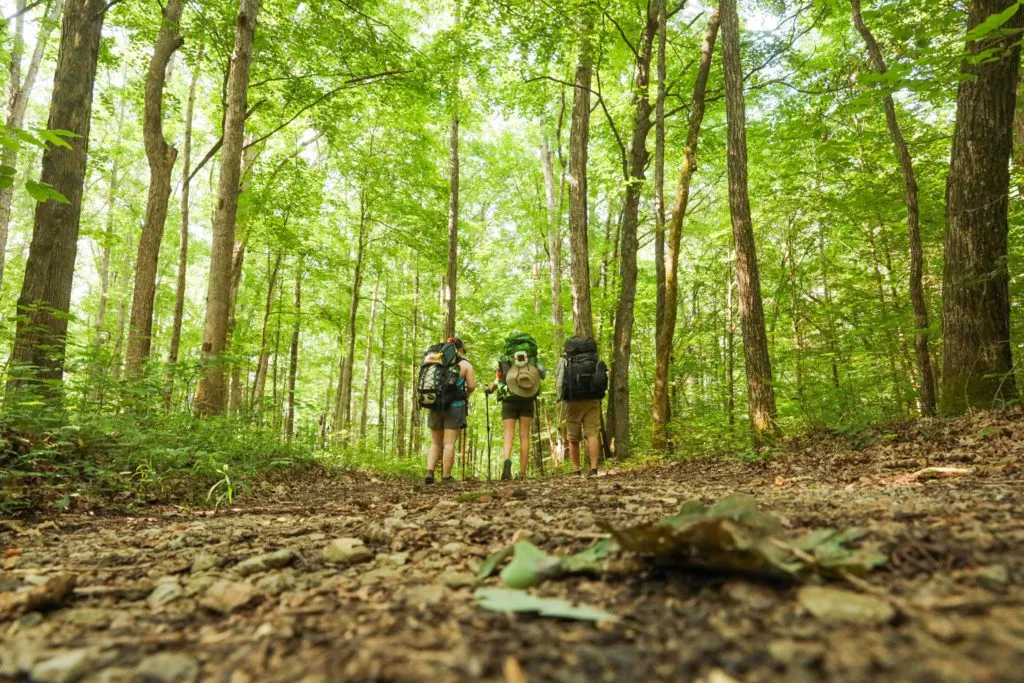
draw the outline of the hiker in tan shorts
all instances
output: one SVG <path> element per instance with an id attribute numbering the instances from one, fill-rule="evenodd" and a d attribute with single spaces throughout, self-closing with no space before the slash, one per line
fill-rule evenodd
<path id="1" fill-rule="evenodd" d="M 575 336 L 566 341 L 556 372 L 556 392 L 562 402 L 562 417 L 569 445 L 569 454 L 575 470 L 572 476 L 582 476 L 580 453 L 580 443 L 585 439 L 590 462 L 589 476 L 595 476 L 598 472 L 600 452 L 601 402 L 607 390 L 607 366 L 599 358 L 596 342 L 591 338 Z"/>

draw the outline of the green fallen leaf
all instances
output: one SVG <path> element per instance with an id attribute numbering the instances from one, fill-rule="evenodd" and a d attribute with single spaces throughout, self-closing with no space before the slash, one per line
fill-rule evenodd
<path id="1" fill-rule="evenodd" d="M 595 607 L 583 604 L 576 605 L 564 600 L 534 596 L 524 591 L 500 588 L 479 588 L 474 594 L 477 604 L 484 609 L 497 612 L 532 612 L 544 616 L 567 619 L 617 622 L 619 617 Z"/>
<path id="2" fill-rule="evenodd" d="M 601 572 L 602 561 L 610 555 L 614 547 L 611 539 L 602 539 L 585 550 L 570 556 L 559 556 L 549 555 L 528 541 L 520 541 L 514 545 L 514 554 L 512 560 L 501 573 L 502 582 L 511 587 L 522 589 L 537 585 L 547 579 L 556 578 L 572 574 L 587 573 L 597 574 Z"/>
<path id="3" fill-rule="evenodd" d="M 480 568 L 476 576 L 480 580 L 486 579 L 494 573 L 499 565 L 512 555 L 514 550 L 514 545 L 509 545 L 489 555 Z"/>

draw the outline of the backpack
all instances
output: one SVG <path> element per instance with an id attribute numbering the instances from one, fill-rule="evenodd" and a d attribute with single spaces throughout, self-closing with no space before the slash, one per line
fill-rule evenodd
<path id="1" fill-rule="evenodd" d="M 543 375 L 538 365 L 538 346 L 533 337 L 526 333 L 519 333 L 508 337 L 505 341 L 502 355 L 499 361 L 499 400 L 528 400 L 533 398 L 540 392 L 540 383 Z"/>
<path id="2" fill-rule="evenodd" d="M 464 388 L 459 387 L 460 370 L 459 363 L 461 359 L 454 345 L 450 343 L 441 343 L 430 346 L 427 350 L 420 367 L 417 384 L 420 406 L 432 410 L 443 410 L 449 408 L 454 402 L 467 399 L 468 395 Z"/>
<path id="3" fill-rule="evenodd" d="M 566 340 L 556 373 L 556 389 L 559 400 L 566 401 L 603 399 L 607 391 L 608 381 L 606 364 L 600 360 L 596 343 L 592 338 L 574 337 Z"/>

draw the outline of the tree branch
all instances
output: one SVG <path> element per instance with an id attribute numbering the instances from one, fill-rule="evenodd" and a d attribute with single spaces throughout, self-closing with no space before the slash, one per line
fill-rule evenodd
<path id="1" fill-rule="evenodd" d="M 190 183 L 195 176 L 215 155 L 220 149 L 223 143 L 223 137 L 222 135 L 204 156 L 199 163 L 187 178 L 186 182 Z M 256 103 L 246 112 L 245 118 L 246 120 L 267 100 L 261 100 Z"/>
<path id="2" fill-rule="evenodd" d="M 47 0 L 35 0 L 13 14 L 4 18 L 4 21 L 9 22 L 22 16 L 29 12 L 33 9 L 45 3 Z"/>

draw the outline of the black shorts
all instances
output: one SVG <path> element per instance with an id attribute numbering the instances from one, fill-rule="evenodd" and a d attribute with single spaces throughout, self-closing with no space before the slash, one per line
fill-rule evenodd
<path id="1" fill-rule="evenodd" d="M 440 410 L 430 410 L 428 414 L 428 425 L 431 430 L 459 430 L 464 429 L 467 425 L 467 418 L 468 406 L 464 402 L 461 406 L 452 406 L 446 409 Z"/>
<path id="2" fill-rule="evenodd" d="M 502 420 L 517 420 L 521 418 L 534 418 L 534 399 L 507 399 L 502 402 Z"/>

